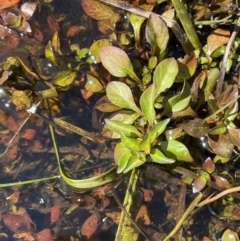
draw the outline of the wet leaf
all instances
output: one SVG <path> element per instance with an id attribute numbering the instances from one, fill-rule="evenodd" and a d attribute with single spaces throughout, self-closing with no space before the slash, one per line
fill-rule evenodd
<path id="1" fill-rule="evenodd" d="M 165 130 L 167 126 L 170 121 L 170 118 L 166 119 L 154 125 L 150 131 L 151 143 L 162 134 Z"/>
<path id="2" fill-rule="evenodd" d="M 226 158 L 230 158 L 232 154 L 234 147 L 234 145 L 228 141 L 225 135 L 217 135 L 219 136 L 213 135 L 208 135 L 208 142 L 214 153 L 218 155 Z"/>
<path id="3" fill-rule="evenodd" d="M 101 62 L 100 55 L 100 51 L 104 46 L 108 46 L 112 45 L 110 41 L 108 40 L 110 39 L 101 39 L 96 41 L 91 45 L 91 46 L 89 50 L 89 53 L 94 60 L 94 63 L 98 63 Z"/>
<path id="4" fill-rule="evenodd" d="M 104 88 L 101 82 L 95 77 L 91 75 L 87 74 L 86 77 L 87 81 L 84 87 L 85 87 L 86 90 L 94 93 L 97 92 L 101 92 Z"/>
<path id="5" fill-rule="evenodd" d="M 84 236 L 88 239 L 93 235 L 97 228 L 99 224 L 99 217 L 98 213 L 93 213 L 83 224 L 81 228 L 81 232 L 82 236 Z"/>
<path id="6" fill-rule="evenodd" d="M 35 3 L 27 2 L 23 4 L 22 4 L 20 9 L 21 9 L 22 14 L 26 20 L 30 19 L 34 13 L 37 6 L 37 4 Z"/>
<path id="7" fill-rule="evenodd" d="M 23 240 L 24 238 L 24 241 L 35 241 L 35 239 L 34 234 L 30 231 L 27 231 L 23 232 L 19 232 L 14 234 L 13 237 L 19 239 Z"/>
<path id="8" fill-rule="evenodd" d="M 167 58 L 169 59 L 165 59 L 158 64 L 154 72 L 153 78 L 153 82 L 154 82 L 156 88 L 155 92 L 156 98 L 161 93 L 172 86 L 176 77 L 178 73 L 178 66 L 176 60 L 173 58 Z"/>
<path id="9" fill-rule="evenodd" d="M 87 15 L 94 19 L 99 20 L 104 20 L 109 19 L 116 14 L 112 9 L 105 4 L 99 2 L 94 0 L 82 0 L 81 3 L 83 9 Z"/>
<path id="10" fill-rule="evenodd" d="M 45 229 L 37 233 L 37 240 L 40 241 L 54 241 L 54 240 L 51 234 L 50 229 Z"/>
<path id="11" fill-rule="evenodd" d="M 202 176 L 198 176 L 194 181 L 192 185 L 192 189 L 193 193 L 195 193 L 199 192 L 206 186 L 207 182 L 206 178 Z"/>
<path id="12" fill-rule="evenodd" d="M 148 20 L 146 28 L 146 36 L 147 40 L 150 44 L 151 45 L 152 55 L 158 55 L 162 53 L 166 48 L 169 40 L 169 36 L 168 29 L 165 22 L 156 14 L 151 14 Z"/>
<path id="13" fill-rule="evenodd" d="M 45 98 L 53 98 L 58 96 L 58 94 L 56 90 L 52 84 L 47 82 L 44 83 L 47 85 L 48 85 L 49 89 L 44 90 L 40 91 L 40 90 L 36 92 L 42 97 Z"/>
<path id="14" fill-rule="evenodd" d="M 59 73 L 54 77 L 53 84 L 61 87 L 66 87 L 72 84 L 74 80 L 76 77 L 76 71 L 70 70 L 66 70 L 68 71 L 63 71 Z"/>
<path id="15" fill-rule="evenodd" d="M 56 32 L 60 31 L 60 27 L 58 21 L 52 16 L 50 14 L 47 18 L 48 25 L 51 31 L 55 33 Z"/>
<path id="16" fill-rule="evenodd" d="M 127 164 L 129 159 L 132 155 L 130 150 L 123 145 L 122 143 L 118 143 L 115 148 L 114 153 L 114 158 L 116 165 L 118 165 L 117 173 L 122 173 L 124 170 Z"/>
<path id="17" fill-rule="evenodd" d="M 60 66 L 60 62 L 58 58 L 57 58 L 52 45 L 51 41 L 50 40 L 46 46 L 45 51 L 45 55 L 48 60 L 54 65 L 56 66 Z"/>
<path id="18" fill-rule="evenodd" d="M 104 67 L 114 76 L 119 77 L 126 77 L 128 76 L 137 82 L 141 84 L 141 80 L 138 78 L 133 69 L 133 67 L 129 58 L 127 54 L 121 49 L 117 47 L 110 46 L 106 46 L 101 49 L 100 54 L 100 58 Z"/>
<path id="19" fill-rule="evenodd" d="M 60 216 L 60 206 L 61 205 L 58 204 L 54 205 L 52 208 L 51 206 L 50 213 L 51 219 L 50 224 L 52 224 L 58 220 Z"/>
<path id="20" fill-rule="evenodd" d="M 192 162 L 193 159 L 192 158 L 186 146 L 182 143 L 178 141 L 174 140 L 169 140 L 171 141 L 165 141 L 161 142 L 161 143 L 160 147 L 166 156 L 174 159 L 175 160 L 187 162 Z"/>
<path id="21" fill-rule="evenodd" d="M 190 88 L 187 82 L 185 82 L 182 90 L 180 94 L 174 96 L 167 100 L 168 101 L 164 103 L 164 111 L 162 115 L 163 115 L 170 112 L 177 112 L 182 110 L 186 108 L 189 104 L 191 97 L 190 92 Z"/>
<path id="22" fill-rule="evenodd" d="M 11 101 L 15 105 L 17 110 L 21 110 L 30 108 L 31 104 L 30 98 L 28 96 L 24 91 L 14 90 L 12 94 Z"/>
<path id="23" fill-rule="evenodd" d="M 1 0 L 0 5 L 0 9 L 3 9 L 11 7 L 19 2 L 19 0 Z"/>
<path id="24" fill-rule="evenodd" d="M 228 130 L 227 137 L 230 142 L 235 146 L 240 146 L 240 129 L 233 128 L 228 126 Z"/>
<path id="25" fill-rule="evenodd" d="M 9 116 L 7 119 L 7 125 L 6 125 L 9 131 L 16 132 L 18 130 L 19 126 L 16 121 L 12 116 Z"/>
<path id="26" fill-rule="evenodd" d="M 129 109 L 133 110 L 138 113 L 141 114 L 141 112 L 134 102 L 133 96 L 130 88 L 124 83 L 116 81 L 113 81 L 109 83 L 106 88 L 106 92 L 109 100 L 114 104 L 123 108 Z"/>
<path id="27" fill-rule="evenodd" d="M 146 205 L 141 205 L 140 209 L 139 210 L 135 219 L 137 223 L 138 223 L 146 225 L 150 225 L 151 223 L 151 222 L 148 212 Z"/>
<path id="28" fill-rule="evenodd" d="M 142 137 L 142 135 L 137 129 L 137 128 L 132 125 L 123 123 L 120 121 L 115 120 L 105 119 L 106 123 L 105 127 L 120 134 L 122 133 L 128 137 Z"/>
<path id="29" fill-rule="evenodd" d="M 203 164 L 202 169 L 203 167 L 203 170 L 210 174 L 214 172 L 215 170 L 215 165 L 211 158 L 209 157 L 208 157 Z"/>
<path id="30" fill-rule="evenodd" d="M 156 85 L 152 84 L 143 92 L 140 98 L 140 106 L 143 113 L 145 117 L 148 121 L 150 126 L 152 126 L 154 121 L 155 121 L 156 115 L 155 108 L 154 110 L 155 94 L 155 86 Z"/>
<path id="31" fill-rule="evenodd" d="M 168 127 L 166 131 L 165 129 L 165 133 L 167 140 L 174 140 L 181 137 L 183 130 L 183 125 L 179 124 L 181 125 L 179 125 L 175 128 L 171 128 L 170 130 Z"/>
<path id="32" fill-rule="evenodd" d="M 215 182 L 217 186 L 223 189 L 227 189 L 232 187 L 232 186 L 226 178 L 222 176 L 216 175 L 214 175 Z"/>
<path id="33" fill-rule="evenodd" d="M 221 238 L 222 241 L 239 241 L 239 237 L 238 234 L 230 229 L 226 229 L 223 234 Z"/>
<path id="34" fill-rule="evenodd" d="M 143 198 L 144 202 L 148 202 L 151 201 L 154 195 L 154 194 L 153 190 L 149 189 L 146 189 L 141 187 L 140 190 L 143 195 Z"/>
<path id="35" fill-rule="evenodd" d="M 155 148 L 151 150 L 150 156 L 153 162 L 161 164 L 170 164 L 175 162 L 175 160 L 167 157 L 159 150 L 159 149 Z"/>
<path id="36" fill-rule="evenodd" d="M 219 29 L 216 29 L 208 36 L 207 41 L 207 54 L 210 56 L 214 50 L 215 50 L 219 47 L 223 45 L 228 43 L 230 36 L 230 32 L 227 30 L 222 29 L 218 28 Z"/>
<path id="37" fill-rule="evenodd" d="M 120 107 L 116 105 L 115 105 L 111 102 L 110 101 L 107 97 L 108 96 L 104 96 L 101 98 L 96 102 L 94 107 L 98 110 L 104 112 L 112 112 L 122 109 L 122 107 Z"/>
<path id="38" fill-rule="evenodd" d="M 199 138 L 203 136 L 207 131 L 210 128 L 204 119 L 195 118 L 197 119 L 192 120 L 185 124 L 183 126 L 184 131 L 189 135 L 195 137 L 195 138 Z"/>
<path id="39" fill-rule="evenodd" d="M 35 137 L 36 131 L 37 130 L 33 129 L 28 128 L 27 130 L 26 128 L 21 136 L 22 138 L 27 140 L 31 140 Z"/>
<path id="40" fill-rule="evenodd" d="M 223 123 L 218 123 L 217 125 L 208 131 L 209 134 L 214 135 L 219 135 L 223 134 L 227 132 L 227 128 L 225 124 Z"/>
<path id="41" fill-rule="evenodd" d="M 121 134 L 121 140 L 123 145 L 132 151 L 138 151 L 136 152 L 140 151 L 140 149 L 139 145 L 141 141 L 137 139 L 132 138 L 125 136 L 122 132 Z"/>

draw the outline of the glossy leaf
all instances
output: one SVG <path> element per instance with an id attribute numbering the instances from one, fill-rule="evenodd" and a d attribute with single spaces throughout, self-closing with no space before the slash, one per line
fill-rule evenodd
<path id="1" fill-rule="evenodd" d="M 95 41 L 91 46 L 89 50 L 89 53 L 94 60 L 94 63 L 98 63 L 101 62 L 100 55 L 100 51 L 104 46 L 108 46 L 112 44 L 110 43 L 109 39 L 101 39 L 96 41 Z"/>
<path id="2" fill-rule="evenodd" d="M 129 109 L 133 110 L 139 114 L 142 114 L 138 107 L 136 105 L 134 101 L 132 93 L 130 88 L 124 83 L 116 81 L 113 81 L 109 83 L 106 88 L 106 92 L 109 100 L 114 104 L 123 108 Z"/>
<path id="3" fill-rule="evenodd" d="M 143 113 L 145 117 L 148 121 L 150 126 L 152 126 L 154 121 L 155 121 L 156 115 L 155 108 L 154 110 L 155 94 L 155 86 L 156 85 L 152 84 L 143 92 L 140 98 L 140 106 Z"/>
<path id="4" fill-rule="evenodd" d="M 192 189 L 193 193 L 195 193 L 199 192 L 206 186 L 207 182 L 206 178 L 202 176 L 198 176 L 194 181 L 192 185 Z"/>
<path id="5" fill-rule="evenodd" d="M 153 77 L 153 81 L 156 87 L 155 94 L 157 98 L 160 93 L 161 93 L 172 86 L 176 77 L 178 73 L 178 65 L 175 59 L 173 58 L 167 58 L 169 59 L 165 59 L 159 63 L 155 69 Z"/>
<path id="6" fill-rule="evenodd" d="M 55 88 L 51 83 L 45 82 L 45 84 L 50 88 L 40 91 L 40 90 L 36 92 L 42 97 L 45 98 L 53 98 L 58 96 L 58 94 Z"/>
<path id="7" fill-rule="evenodd" d="M 147 40 L 150 44 L 151 45 L 152 55 L 158 55 L 162 53 L 166 48 L 169 40 L 169 36 L 168 29 L 165 22 L 156 14 L 151 14 L 148 20 L 146 28 L 146 36 Z"/>
<path id="8" fill-rule="evenodd" d="M 171 141 L 165 141 L 161 142 L 160 149 L 161 147 L 161 149 L 167 157 L 172 158 L 179 161 L 190 162 L 193 160 L 186 146 L 182 143 L 178 141 L 174 140 L 169 140 Z"/>
<path id="9" fill-rule="evenodd" d="M 202 166 L 204 171 L 206 171 L 206 172 L 211 174 L 212 173 L 215 171 L 215 165 L 211 158 L 209 157 L 208 157 L 203 164 L 203 166 Z"/>
<path id="10" fill-rule="evenodd" d="M 222 241 L 238 241 L 240 240 L 238 234 L 230 229 L 226 229 L 223 234 L 221 238 Z"/>
<path id="11" fill-rule="evenodd" d="M 191 97 L 190 92 L 190 88 L 186 81 L 185 83 L 182 90 L 180 94 L 174 96 L 169 99 L 168 99 L 166 103 L 164 103 L 164 110 L 163 114 L 165 114 L 171 112 L 177 112 L 182 110 L 186 108 L 189 104 Z"/>
<path id="12" fill-rule="evenodd" d="M 130 137 L 141 137 L 142 135 L 137 129 L 137 128 L 132 125 L 127 124 L 123 123 L 120 121 L 115 120 L 105 119 L 106 124 L 105 127 L 109 129 L 118 133 L 119 134 L 123 133 L 125 136 Z"/>
<path id="13" fill-rule="evenodd" d="M 140 149 L 139 145 L 141 141 L 141 140 L 136 139 L 128 137 L 122 133 L 121 134 L 121 140 L 123 145 L 132 151 L 136 151 L 136 152 L 140 151 Z"/>
<path id="14" fill-rule="evenodd" d="M 95 103 L 94 108 L 100 111 L 105 112 L 113 112 L 121 109 L 123 108 L 115 105 L 111 102 L 110 101 L 107 97 L 108 96 L 104 96 L 101 98 Z"/>
<path id="15" fill-rule="evenodd" d="M 100 58 L 104 67 L 114 76 L 119 77 L 126 77 L 128 76 L 140 84 L 142 83 L 140 79 L 138 78 L 133 69 L 133 67 L 129 58 L 127 54 L 121 49 L 117 47 L 110 46 L 106 46 L 101 49 L 100 54 Z"/>
<path id="16" fill-rule="evenodd" d="M 91 75 L 87 74 L 86 77 L 87 81 L 84 87 L 85 87 L 86 90 L 92 92 L 101 92 L 104 88 L 104 87 L 100 81 L 95 77 Z"/>
<path id="17" fill-rule="evenodd" d="M 240 145 L 240 129 L 232 128 L 233 127 L 228 127 L 228 131 L 227 136 L 228 140 L 234 145 L 239 147 Z"/>
<path id="18" fill-rule="evenodd" d="M 196 118 L 196 119 L 190 121 L 183 125 L 183 128 L 184 130 L 187 134 L 196 138 L 198 138 L 202 137 L 206 133 L 209 128 L 209 127 L 205 120 L 203 119 Z"/>
<path id="19" fill-rule="evenodd" d="M 53 49 L 53 47 L 51 41 L 49 41 L 45 49 L 45 55 L 48 60 L 54 65 L 56 66 L 60 66 L 60 62 L 58 58 L 57 58 L 55 53 Z"/>
<path id="20" fill-rule="evenodd" d="M 170 118 L 166 119 L 154 125 L 150 131 L 151 141 L 151 143 L 163 133 L 167 126 L 170 121 Z"/>
<path id="21" fill-rule="evenodd" d="M 124 170 L 127 164 L 129 159 L 132 155 L 130 150 L 123 145 L 122 143 L 118 143 L 115 148 L 114 153 L 114 158 L 116 165 L 118 165 L 117 173 L 122 173 Z"/>
<path id="22" fill-rule="evenodd" d="M 219 135 L 223 134 L 227 132 L 227 128 L 225 124 L 224 123 L 220 123 L 218 124 L 207 132 L 210 134 L 213 135 Z"/>
<path id="23" fill-rule="evenodd" d="M 74 80 L 76 77 L 76 71 L 70 70 L 66 70 L 68 71 L 63 71 L 57 74 L 54 79 L 53 82 L 53 84 L 61 87 L 66 87 L 72 84 Z"/>
<path id="24" fill-rule="evenodd" d="M 171 158 L 166 157 L 159 149 L 155 148 L 151 150 L 150 156 L 153 162 L 161 164 L 170 164 L 175 162 L 175 160 Z"/>

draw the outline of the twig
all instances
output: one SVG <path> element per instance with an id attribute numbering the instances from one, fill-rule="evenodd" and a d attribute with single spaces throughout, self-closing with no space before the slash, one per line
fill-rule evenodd
<path id="1" fill-rule="evenodd" d="M 237 192 L 240 191 L 240 186 L 235 187 L 225 190 L 215 196 L 211 198 L 211 196 L 210 196 L 206 199 L 198 204 L 198 205 L 196 206 L 201 207 L 205 205 L 215 201 L 222 197 L 231 193 Z"/>
<path id="2" fill-rule="evenodd" d="M 239 31 L 240 25 L 240 18 L 239 16 L 237 23 L 237 24 L 234 30 L 226 47 L 226 49 L 223 57 L 221 69 L 220 70 L 218 79 L 215 94 L 215 98 L 218 100 L 220 97 L 222 93 L 223 85 L 224 77 L 225 79 L 226 67 L 227 63 L 230 51 L 230 50 L 237 35 Z"/>

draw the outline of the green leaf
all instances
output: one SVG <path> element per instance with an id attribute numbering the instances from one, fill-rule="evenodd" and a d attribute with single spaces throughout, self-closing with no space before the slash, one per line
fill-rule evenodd
<path id="1" fill-rule="evenodd" d="M 154 121 L 156 117 L 155 108 L 154 110 L 155 94 L 155 86 L 156 85 L 152 84 L 143 92 L 140 98 L 140 106 L 143 113 L 145 117 L 148 121 L 150 126 L 152 126 Z"/>
<path id="2" fill-rule="evenodd" d="M 106 124 L 105 127 L 113 131 L 118 133 L 119 134 L 123 133 L 125 136 L 130 137 L 140 137 L 144 136 L 137 130 L 137 128 L 131 125 L 123 123 L 120 121 L 115 120 L 105 119 Z"/>
<path id="3" fill-rule="evenodd" d="M 192 189 L 193 193 L 195 193 L 199 192 L 205 187 L 207 183 L 207 179 L 206 178 L 202 176 L 198 176 L 194 181 L 192 185 Z"/>
<path id="4" fill-rule="evenodd" d="M 180 142 L 175 140 L 171 140 L 169 141 L 165 141 L 161 142 L 161 143 L 160 147 L 162 151 L 163 151 L 166 156 L 177 160 L 180 161 L 188 162 L 192 162 L 193 159 L 192 158 L 186 146 Z"/>
<path id="5" fill-rule="evenodd" d="M 45 82 L 44 82 L 49 88 L 50 89 L 46 89 L 41 91 L 39 90 L 37 91 L 38 95 L 39 95 L 43 98 L 45 99 L 50 98 L 58 97 L 58 94 L 55 88 L 51 83 Z"/>
<path id="6" fill-rule="evenodd" d="M 66 70 L 68 71 L 63 71 L 57 74 L 54 79 L 53 82 L 53 84 L 61 87 L 65 87 L 69 86 L 73 82 L 76 77 L 76 71 L 70 70 Z"/>
<path id="7" fill-rule="evenodd" d="M 132 155 L 130 150 L 123 145 L 122 143 L 118 143 L 115 148 L 114 153 L 114 158 L 116 165 L 118 165 L 117 173 L 122 173 L 124 169 L 127 165 L 129 159 Z"/>
<path id="8" fill-rule="evenodd" d="M 54 65 L 56 66 L 60 66 L 60 62 L 58 58 L 57 58 L 53 49 L 53 47 L 51 42 L 50 40 L 46 46 L 45 51 L 45 55 L 48 60 Z"/>
<path id="9" fill-rule="evenodd" d="M 126 173 L 131 170 L 135 168 L 144 164 L 146 162 L 144 161 L 143 161 L 137 157 L 132 155 L 129 159 L 127 165 L 124 169 L 123 173 Z"/>
<path id="10" fill-rule="evenodd" d="M 155 14 L 151 14 L 148 20 L 146 28 L 146 37 L 148 42 L 150 43 L 152 51 L 152 55 L 158 55 L 163 52 L 166 48 L 168 43 L 169 37 L 168 29 L 165 22 L 157 15 Z"/>
<path id="11" fill-rule="evenodd" d="M 191 97 L 190 92 L 190 88 L 186 81 L 185 80 L 183 88 L 180 94 L 179 94 L 168 99 L 166 103 L 164 103 L 164 110 L 162 114 L 163 115 L 167 113 L 171 112 L 171 113 L 180 111 L 186 108 L 189 104 Z"/>
<path id="12" fill-rule="evenodd" d="M 108 46 L 112 44 L 110 43 L 109 39 L 101 39 L 96 41 L 95 41 L 91 46 L 89 50 L 89 53 L 94 60 L 94 63 L 98 63 L 101 62 L 100 55 L 100 51 L 104 46 Z"/>
<path id="13" fill-rule="evenodd" d="M 134 110 L 136 112 L 141 115 L 142 113 L 136 105 L 134 101 L 132 93 L 130 88 L 124 83 L 116 81 L 113 81 L 109 83 L 106 88 L 106 92 L 109 100 L 114 104 L 123 108 Z"/>
<path id="14" fill-rule="evenodd" d="M 88 75 L 87 73 L 86 77 L 87 81 L 84 87 L 85 87 L 86 90 L 90 92 L 101 92 L 104 88 L 102 84 L 98 79 L 91 75 Z"/>
<path id="15" fill-rule="evenodd" d="M 149 154 L 151 150 L 151 136 L 149 131 L 144 138 L 140 143 L 139 146 L 141 151 L 143 151 L 147 154 Z"/>
<path id="16" fill-rule="evenodd" d="M 225 124 L 224 123 L 220 123 L 208 131 L 209 134 L 214 135 L 220 135 L 226 133 L 228 130 Z"/>
<path id="17" fill-rule="evenodd" d="M 150 156 L 153 162 L 161 164 L 170 164 L 175 162 L 175 160 L 167 157 L 159 150 L 159 149 L 156 148 L 152 149 L 152 150 L 150 154 Z"/>
<path id="18" fill-rule="evenodd" d="M 239 241 L 239 238 L 238 233 L 235 232 L 230 229 L 226 229 L 223 234 L 221 238 L 222 241 Z"/>
<path id="19" fill-rule="evenodd" d="M 138 78 L 133 69 L 133 67 L 129 58 L 127 54 L 121 49 L 117 47 L 110 46 L 106 46 L 101 49 L 100 54 L 100 58 L 104 67 L 114 76 L 119 77 L 126 77 L 128 76 L 140 84 L 142 84 L 141 80 Z"/>
<path id="20" fill-rule="evenodd" d="M 158 97 L 158 95 L 164 91 L 168 88 L 169 88 L 173 85 L 176 75 L 177 77 L 178 71 L 178 66 L 177 61 L 173 58 L 167 58 L 169 59 L 165 59 L 158 64 L 154 72 L 153 78 L 153 82 L 154 82 L 156 88 L 155 92 L 155 96 Z"/>
<path id="21" fill-rule="evenodd" d="M 140 151 L 140 149 L 139 145 L 141 141 L 140 140 L 128 137 L 122 133 L 121 134 L 121 140 L 123 145 L 127 148 L 132 151 L 136 151 L 136 152 Z"/>
<path id="22" fill-rule="evenodd" d="M 166 119 L 154 125 L 152 129 L 150 130 L 151 142 L 151 143 L 157 138 L 158 138 L 159 135 L 163 133 L 163 132 L 166 128 L 168 123 L 170 122 L 170 118 Z"/>

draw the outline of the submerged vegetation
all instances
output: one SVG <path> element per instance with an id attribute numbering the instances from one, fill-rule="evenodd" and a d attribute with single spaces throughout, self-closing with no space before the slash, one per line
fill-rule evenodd
<path id="1" fill-rule="evenodd" d="M 0 111 L 1 129 L 0 133 L 2 174 L 0 188 L 18 186 L 10 198 L 3 197 L 4 202 L 8 202 L 9 210 L 2 209 L 2 220 L 6 227 L 14 233 L 14 238 L 22 240 L 65 240 L 58 236 L 64 224 L 60 224 L 50 231 L 49 227 L 59 219 L 62 207 L 59 202 L 49 201 L 48 205 L 50 218 L 39 228 L 30 218 L 27 211 L 16 207 L 22 190 L 19 185 L 47 181 L 52 196 L 58 190 L 72 200 L 64 214 L 75 217 L 78 227 L 66 240 L 106 240 L 105 236 L 97 235 L 102 216 L 102 230 L 110 230 L 115 233 L 108 240 L 143 240 L 221 240 L 239 240 L 239 178 L 240 117 L 239 112 L 239 29 L 240 23 L 238 3 L 229 0 L 201 1 L 173 1 L 149 0 L 121 1 L 87 0 L 75 1 L 51 0 L 33 1 L 5 0 L 0 3 L 0 58 L 1 100 L 3 104 Z M 73 213 L 80 208 L 93 211 L 81 222 Z M 159 214 L 150 205 L 164 206 L 169 209 Z M 106 210 L 110 203 L 118 204 L 118 212 Z M 45 162 L 45 154 L 50 154 L 49 160 Z M 32 164 L 25 160 L 34 157 Z M 18 222 L 22 223 L 19 228 L 15 227 Z M 142 196 L 138 202 L 136 195 Z M 198 230 L 199 222 L 202 229 Z"/>

